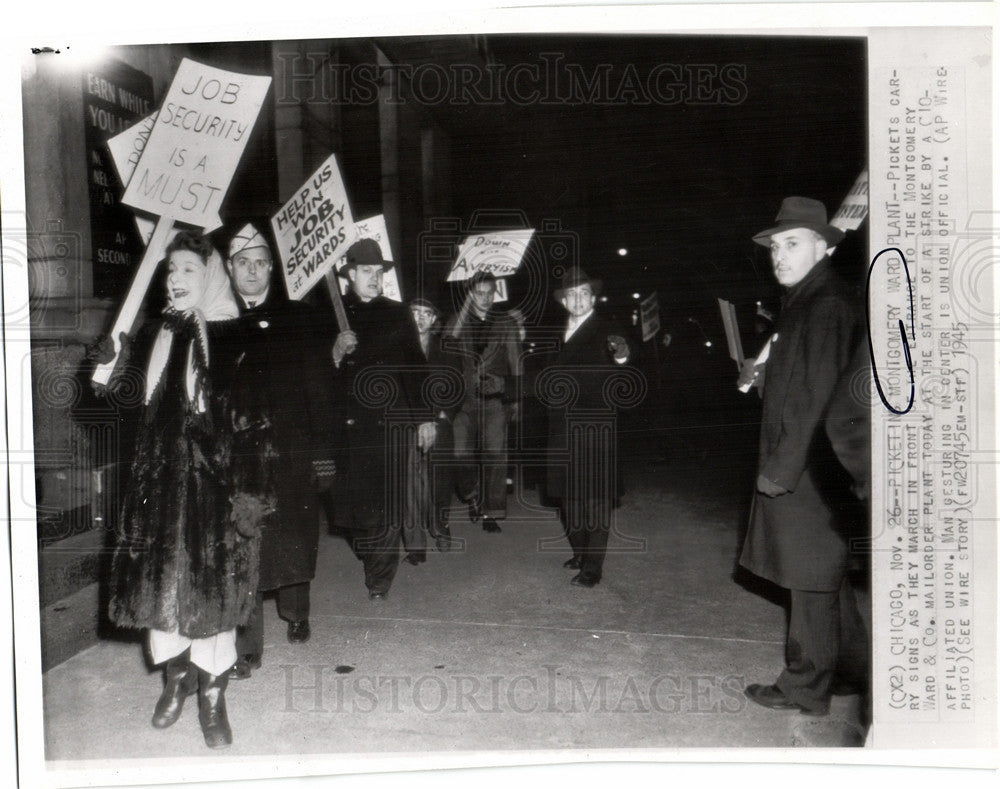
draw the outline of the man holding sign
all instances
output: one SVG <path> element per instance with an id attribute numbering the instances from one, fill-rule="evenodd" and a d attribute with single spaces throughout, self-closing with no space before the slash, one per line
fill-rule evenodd
<path id="1" fill-rule="evenodd" d="M 466 301 L 460 312 L 450 323 L 445 334 L 457 340 L 465 386 L 465 398 L 453 424 L 456 458 L 464 464 L 456 471 L 458 494 L 469 506 L 472 519 L 482 518 L 483 529 L 488 532 L 501 532 L 498 520 L 506 518 L 507 474 L 507 419 L 516 419 L 523 365 L 520 356 L 520 336 L 518 324 L 510 315 L 493 306 L 498 284 L 493 274 L 479 270 L 470 280 Z M 481 452 L 480 460 L 474 459 L 477 451 Z"/>
<path id="2" fill-rule="evenodd" d="M 348 532 L 354 551 L 364 564 L 365 583 L 371 600 L 385 599 L 398 568 L 405 492 L 403 466 L 406 457 L 405 430 L 389 430 L 390 422 L 402 426 L 420 412 L 420 396 L 425 364 L 405 307 L 381 295 L 383 272 L 394 264 L 384 259 L 378 243 L 367 237 L 356 242 L 347 250 L 346 263 L 339 273 L 348 277 L 351 287 L 343 302 L 350 329 L 339 332 L 333 347 L 337 395 L 336 494 L 327 512 L 332 524 Z M 432 413 L 417 429 L 418 446 L 423 452 L 433 446 L 437 433 Z M 392 470 L 398 470 L 398 479 L 391 479 Z"/>

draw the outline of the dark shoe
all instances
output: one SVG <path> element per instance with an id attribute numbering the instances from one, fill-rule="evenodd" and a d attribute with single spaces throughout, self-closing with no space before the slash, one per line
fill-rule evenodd
<path id="1" fill-rule="evenodd" d="M 422 563 L 426 562 L 426 553 L 422 551 L 407 554 L 405 560 L 412 565 L 416 566 Z"/>
<path id="2" fill-rule="evenodd" d="M 228 747 L 232 742 L 232 734 L 227 714 L 224 694 L 228 683 L 228 672 L 218 675 L 212 675 L 202 669 L 198 669 L 199 695 L 199 720 L 206 745 L 215 749 Z"/>
<path id="3" fill-rule="evenodd" d="M 805 707 L 791 700 L 775 685 L 750 684 L 744 691 L 746 696 L 752 701 L 767 708 L 781 710 L 785 709 L 798 710 L 804 715 L 818 717 L 827 716 L 827 710 L 813 710 Z"/>
<path id="4" fill-rule="evenodd" d="M 484 516 L 482 524 L 483 531 L 489 533 L 501 533 L 502 529 L 494 518 Z"/>
<path id="5" fill-rule="evenodd" d="M 186 698 L 198 690 L 198 676 L 196 667 L 189 662 L 189 650 L 185 650 L 182 654 L 168 660 L 165 665 L 165 686 L 155 707 L 152 719 L 152 727 L 160 729 L 167 728 L 176 722 L 180 716 Z"/>
<path id="6" fill-rule="evenodd" d="M 288 622 L 287 634 L 287 638 L 290 643 L 304 643 L 308 641 L 311 635 L 310 625 L 308 619 L 303 620 Z"/>
<path id="7" fill-rule="evenodd" d="M 600 576 L 587 576 L 582 573 L 579 573 L 571 579 L 571 584 L 577 586 L 592 588 L 600 582 Z"/>
<path id="8" fill-rule="evenodd" d="M 252 669 L 259 669 L 262 663 L 262 659 L 260 655 L 240 655 L 228 674 L 229 679 L 233 679 L 240 680 L 249 678 L 252 674 Z"/>
<path id="9" fill-rule="evenodd" d="M 579 570 L 582 565 L 582 560 L 578 557 L 575 556 L 563 563 L 563 567 L 571 569 Z"/>
<path id="10" fill-rule="evenodd" d="M 376 601 L 382 601 L 386 600 L 387 596 L 387 591 L 371 590 L 369 592 L 369 599 Z"/>

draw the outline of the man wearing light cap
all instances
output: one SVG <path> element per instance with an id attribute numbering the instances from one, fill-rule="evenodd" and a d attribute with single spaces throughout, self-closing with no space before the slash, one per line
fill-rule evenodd
<path id="1" fill-rule="evenodd" d="M 337 397 L 336 496 L 329 499 L 328 513 L 336 527 L 347 531 L 354 551 L 363 564 L 365 584 L 372 600 L 385 600 L 398 568 L 405 490 L 402 478 L 390 480 L 391 468 L 401 468 L 406 453 L 405 430 L 390 427 L 417 424 L 417 445 L 425 451 L 434 445 L 436 434 L 434 415 L 421 407 L 421 391 L 423 379 L 422 356 L 406 308 L 382 295 L 382 274 L 394 264 L 384 259 L 377 241 L 362 238 L 347 250 L 345 266 L 337 273 L 347 278 L 351 286 L 343 301 L 350 328 L 338 333 L 333 349 Z"/>
<path id="2" fill-rule="evenodd" d="M 312 338 L 324 335 L 316 330 L 317 315 L 306 305 L 288 300 L 272 280 L 273 260 L 270 244 L 254 225 L 248 223 L 233 236 L 226 265 L 236 294 L 245 341 L 246 364 L 250 366 L 267 402 L 279 456 L 274 464 L 277 511 L 263 531 L 259 587 L 256 611 L 247 626 L 238 630 L 237 647 L 239 658 L 231 676 L 246 679 L 261 662 L 263 643 L 262 595 L 266 591 L 275 591 L 278 615 L 288 622 L 287 637 L 292 644 L 309 640 L 310 583 L 315 573 L 319 527 L 319 505 L 314 489 L 325 480 L 317 478 L 316 469 L 330 470 L 333 464 L 320 462 L 329 454 L 332 438 L 330 424 L 332 397 L 329 380 L 328 346 Z"/>
<path id="3" fill-rule="evenodd" d="M 790 197 L 783 201 L 775 226 L 754 235 L 754 242 L 769 248 L 775 279 L 784 287 L 780 315 L 766 349 L 766 361 L 748 362 L 740 381 L 763 387 L 762 419 L 754 511 L 739 563 L 753 573 L 789 590 L 790 608 L 784 669 L 773 685 L 750 684 L 746 696 L 756 703 L 772 709 L 795 709 L 812 716 L 827 715 L 833 693 L 862 690 L 867 682 L 868 640 L 847 575 L 849 553 L 835 501 L 850 484 L 827 439 L 827 419 L 834 396 L 864 335 L 859 312 L 845 284 L 831 270 L 829 256 L 845 234 L 828 223 L 824 204 L 810 198 Z"/>

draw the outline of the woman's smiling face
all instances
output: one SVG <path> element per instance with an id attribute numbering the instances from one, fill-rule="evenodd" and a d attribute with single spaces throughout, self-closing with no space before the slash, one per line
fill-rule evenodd
<path id="1" fill-rule="evenodd" d="M 197 253 L 187 250 L 173 251 L 168 259 L 167 278 L 167 293 L 171 306 L 182 313 L 198 305 L 202 298 L 206 289 L 207 271 L 206 263 Z"/>

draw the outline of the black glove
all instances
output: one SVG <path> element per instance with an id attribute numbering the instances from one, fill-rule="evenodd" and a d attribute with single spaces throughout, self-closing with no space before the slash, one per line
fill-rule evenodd
<path id="1" fill-rule="evenodd" d="M 116 384 L 116 380 L 128 364 L 132 356 L 133 348 L 133 336 L 122 331 L 119 335 L 120 348 L 117 358 L 117 362 L 107 385 L 91 381 L 91 385 L 96 395 L 103 397 L 107 395 L 109 389 L 113 390 Z M 104 335 L 88 348 L 85 358 L 96 365 L 110 363 L 116 360 L 114 343 L 110 335 Z"/>

